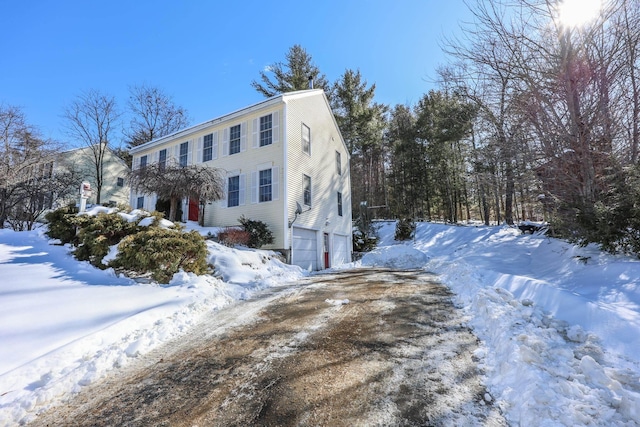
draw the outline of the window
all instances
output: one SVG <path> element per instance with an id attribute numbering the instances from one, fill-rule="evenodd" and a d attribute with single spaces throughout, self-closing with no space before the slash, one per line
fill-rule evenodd
<path id="1" fill-rule="evenodd" d="M 336 167 L 337 173 L 338 175 L 342 175 L 341 157 L 341 153 L 337 151 L 336 152 Z"/>
<path id="2" fill-rule="evenodd" d="M 279 168 L 274 166 L 272 162 L 266 162 L 256 166 L 256 170 L 251 172 L 251 188 L 250 195 L 251 203 L 257 203 L 268 202 L 278 200 L 279 196 Z M 243 190 L 244 186 L 243 179 L 245 177 L 241 174 L 240 183 L 240 203 L 243 204 Z"/>
<path id="3" fill-rule="evenodd" d="M 142 169 L 146 168 L 147 162 L 147 155 L 143 155 L 145 156 L 141 156 L 140 161 L 140 169 Z"/>
<path id="4" fill-rule="evenodd" d="M 117 180 L 117 187 L 124 187 L 124 178 L 118 177 Z"/>
<path id="5" fill-rule="evenodd" d="M 205 162 L 209 161 L 213 159 L 213 134 L 209 134 L 204 136 L 203 143 L 203 156 L 202 161 Z"/>
<path id="6" fill-rule="evenodd" d="M 273 140 L 273 126 L 272 115 L 270 114 L 266 116 L 260 117 L 260 128 L 259 145 L 260 147 L 272 144 Z"/>
<path id="7" fill-rule="evenodd" d="M 302 124 L 302 148 L 303 152 L 310 155 L 311 153 L 311 137 L 310 128 L 304 124 Z"/>
<path id="8" fill-rule="evenodd" d="M 303 175 L 303 201 L 305 205 L 310 206 L 311 206 L 311 177 L 306 175 Z"/>
<path id="9" fill-rule="evenodd" d="M 258 197 L 259 202 L 267 202 L 272 200 L 272 169 L 268 169 L 266 170 L 261 170 L 259 173 L 259 199 Z"/>
<path id="10" fill-rule="evenodd" d="M 137 198 L 137 203 L 136 208 L 139 209 L 143 209 L 144 207 L 144 196 L 141 196 Z"/>
<path id="11" fill-rule="evenodd" d="M 227 206 L 232 207 L 239 206 L 240 202 L 240 177 L 238 176 L 228 177 L 228 199 L 227 197 L 228 202 Z"/>
<path id="12" fill-rule="evenodd" d="M 188 160 L 188 142 L 183 142 L 185 143 L 180 144 L 179 153 L 179 164 L 182 168 L 183 167 L 187 166 Z"/>
<path id="13" fill-rule="evenodd" d="M 235 125 L 230 128 L 229 135 L 230 136 L 229 141 L 229 153 L 230 155 L 238 153 L 241 151 L 241 125 Z"/>
<path id="14" fill-rule="evenodd" d="M 167 155 L 167 150 L 165 149 L 159 151 L 159 160 L 158 162 L 160 171 L 164 171 L 166 169 Z"/>
<path id="15" fill-rule="evenodd" d="M 337 192 L 337 198 L 338 214 L 339 216 L 343 216 L 343 211 L 342 198 L 342 194 L 341 192 Z"/>

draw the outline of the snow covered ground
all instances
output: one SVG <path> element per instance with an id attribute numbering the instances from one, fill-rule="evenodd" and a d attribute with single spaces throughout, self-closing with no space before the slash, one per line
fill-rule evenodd
<path id="1" fill-rule="evenodd" d="M 521 235 L 518 230 L 502 227 L 461 227 L 427 223 L 419 224 L 415 240 L 403 243 L 393 242 L 394 223 L 380 223 L 381 246 L 360 261 L 340 268 L 380 265 L 402 268 L 423 268 L 436 273 L 454 291 L 456 304 L 465 310 L 469 324 L 484 343 L 476 355 L 484 371 L 489 392 L 512 425 L 543 426 L 568 425 L 629 426 L 640 425 L 640 263 L 636 259 L 606 255 L 591 247 L 579 248 L 557 240 L 535 235 Z M 142 284 L 74 260 L 66 247 L 51 245 L 40 231 L 17 233 L 0 229 L 0 426 L 22 424 L 78 390 L 162 343 L 185 332 L 202 317 L 235 301 L 249 298 L 261 289 L 297 280 L 306 274 L 298 268 L 282 264 L 267 251 L 237 250 L 209 243 L 210 259 L 217 268 L 216 277 L 177 274 L 169 285 Z"/>

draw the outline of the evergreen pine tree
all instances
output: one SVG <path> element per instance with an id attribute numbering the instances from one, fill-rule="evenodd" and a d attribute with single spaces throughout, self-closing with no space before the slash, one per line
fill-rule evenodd
<path id="1" fill-rule="evenodd" d="M 312 79 L 314 88 L 324 89 L 326 93 L 330 89 L 329 84 L 324 74 L 321 74 L 319 68 L 312 62 L 312 58 L 302 46 L 296 44 L 290 48 L 285 57 L 285 62 L 277 62 L 267 67 L 267 69 L 260 72 L 260 81 L 252 81 L 251 86 L 267 98 L 280 94 L 309 88 L 309 80 Z M 274 75 L 272 79 L 269 74 Z"/>
<path id="2" fill-rule="evenodd" d="M 359 71 L 347 70 L 333 86 L 331 98 L 332 109 L 351 156 L 352 208 L 354 213 L 358 213 L 361 202 L 366 202 L 371 206 L 376 206 L 386 205 L 385 172 L 385 147 L 383 143 L 384 130 L 387 124 L 386 116 L 387 106 L 374 102 L 375 84 L 368 86 Z"/>

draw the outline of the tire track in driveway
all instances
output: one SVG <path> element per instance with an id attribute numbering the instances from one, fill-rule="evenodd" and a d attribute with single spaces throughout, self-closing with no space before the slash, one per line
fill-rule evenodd
<path id="1" fill-rule="evenodd" d="M 36 425 L 147 426 L 263 426 L 480 425 L 500 426 L 507 425 L 497 409 L 484 401 L 485 390 L 473 356 L 478 340 L 464 324 L 460 311 L 453 306 L 449 289 L 434 281 L 435 277 L 422 271 L 360 270 L 312 276 L 297 287 L 265 294 L 263 298 L 241 303 L 228 310 L 223 310 L 193 329 L 189 335 L 155 351 L 139 363 L 87 388 L 68 403 L 34 420 Z"/>

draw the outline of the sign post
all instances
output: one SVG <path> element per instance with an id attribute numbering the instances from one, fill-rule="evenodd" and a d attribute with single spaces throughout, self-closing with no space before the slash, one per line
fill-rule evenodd
<path id="1" fill-rule="evenodd" d="M 91 197 L 91 190 L 90 183 L 88 182 L 83 182 L 80 186 L 80 204 L 79 213 L 83 213 L 86 209 L 86 203 L 88 198 Z"/>

